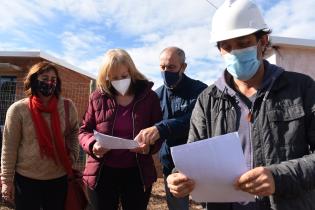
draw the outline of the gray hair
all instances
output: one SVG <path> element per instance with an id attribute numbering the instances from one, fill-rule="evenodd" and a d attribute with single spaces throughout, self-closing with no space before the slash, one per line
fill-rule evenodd
<path id="1" fill-rule="evenodd" d="M 184 50 L 180 49 L 182 48 L 176 47 L 168 47 L 164 49 L 163 49 L 161 53 L 160 54 L 160 55 L 166 51 L 171 50 L 175 50 L 176 52 L 176 53 L 180 59 L 181 63 L 185 63 L 185 59 L 186 59 Z"/>

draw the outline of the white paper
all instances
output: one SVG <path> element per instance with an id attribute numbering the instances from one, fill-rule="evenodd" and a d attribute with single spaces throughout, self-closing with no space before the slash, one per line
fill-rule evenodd
<path id="1" fill-rule="evenodd" d="M 191 194 L 193 200 L 200 202 L 243 202 L 254 201 L 254 196 L 248 193 L 239 190 L 235 190 L 233 184 L 237 177 L 238 177 L 248 170 L 246 165 L 239 138 L 237 132 L 228 134 L 196 142 L 173 147 L 171 149 L 172 157 L 176 168 L 190 178 L 194 180 L 196 184 L 194 189 Z"/>
<path id="2" fill-rule="evenodd" d="M 100 143 L 102 147 L 109 149 L 133 149 L 139 147 L 139 143 L 137 141 L 126 139 L 121 138 L 107 135 L 100 133 L 94 130 L 94 136 L 99 143 Z"/>

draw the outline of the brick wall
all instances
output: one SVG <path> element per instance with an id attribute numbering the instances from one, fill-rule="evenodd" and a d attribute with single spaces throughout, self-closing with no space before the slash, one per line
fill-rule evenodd
<path id="1" fill-rule="evenodd" d="M 75 72 L 69 70 L 65 68 L 61 68 L 59 72 L 60 76 L 62 79 L 62 95 L 67 98 L 70 98 L 75 104 L 78 111 L 79 121 L 81 121 L 87 107 L 88 103 L 89 96 L 90 90 L 90 79 L 87 77 L 79 74 Z"/>
<path id="2" fill-rule="evenodd" d="M 69 98 L 74 102 L 78 110 L 79 118 L 81 120 L 87 106 L 90 89 L 90 78 L 88 77 L 60 66 L 59 71 L 60 76 L 62 81 L 62 96 Z M 15 57 L 0 57 L 0 63 L 9 63 L 20 67 L 23 71 L 11 70 L 0 70 L 0 76 L 16 76 L 19 88 L 16 89 L 17 100 L 24 97 L 23 88 L 22 89 L 24 79 L 30 67 L 36 63 L 41 61 L 45 59 L 39 58 Z"/>

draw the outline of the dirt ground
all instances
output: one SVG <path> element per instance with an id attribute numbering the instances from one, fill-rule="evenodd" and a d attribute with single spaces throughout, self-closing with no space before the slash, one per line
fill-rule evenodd
<path id="1" fill-rule="evenodd" d="M 165 194 L 163 180 L 162 178 L 159 178 L 157 182 L 154 184 L 152 193 L 149 204 L 148 209 L 149 210 L 168 210 L 165 198 Z M 192 201 L 190 201 L 190 210 L 198 210 L 202 209 L 201 206 Z M 12 210 L 12 209 L 1 206 L 0 205 L 0 210 Z"/>

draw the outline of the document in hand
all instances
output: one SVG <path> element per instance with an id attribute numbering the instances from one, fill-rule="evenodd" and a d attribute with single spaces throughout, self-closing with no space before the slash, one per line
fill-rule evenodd
<path id="1" fill-rule="evenodd" d="M 139 147 L 139 145 L 137 141 L 126 139 L 121 138 L 107 135 L 100 133 L 94 130 L 94 136 L 99 143 L 100 143 L 102 147 L 109 149 L 133 149 Z"/>
<path id="2" fill-rule="evenodd" d="M 237 132 L 215 137 L 208 139 L 173 147 L 171 149 L 172 157 L 176 168 L 190 178 L 194 180 L 196 184 L 194 189 L 191 194 L 193 200 L 200 202 L 243 202 L 254 201 L 254 196 L 248 193 L 239 190 L 235 190 L 233 186 L 234 180 L 248 170 L 246 166 L 245 159 L 242 150 L 239 137 Z"/>

